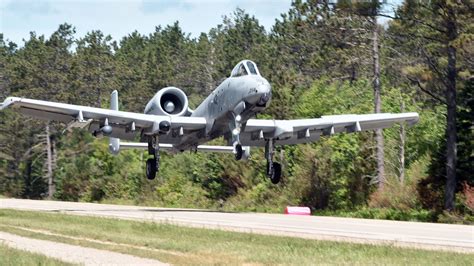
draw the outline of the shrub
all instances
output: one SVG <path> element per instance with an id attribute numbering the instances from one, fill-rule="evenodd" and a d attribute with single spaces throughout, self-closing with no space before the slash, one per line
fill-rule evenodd
<path id="1" fill-rule="evenodd" d="M 315 215 L 330 216 L 335 216 L 356 218 L 373 219 L 381 219 L 390 220 L 407 221 L 430 222 L 434 222 L 437 218 L 434 212 L 427 210 L 420 209 L 418 210 L 411 210 L 405 211 L 396 209 L 384 208 L 369 208 L 366 207 L 351 211 L 326 211 L 316 212 Z"/>
<path id="2" fill-rule="evenodd" d="M 417 209 L 420 205 L 417 197 L 416 184 L 417 183 L 413 182 L 401 183 L 396 180 L 392 180 L 392 182 L 388 182 L 383 190 L 372 193 L 370 197 L 368 206 L 374 208 L 383 208 L 394 209 L 404 211 L 409 211 L 413 209 Z"/>
<path id="3" fill-rule="evenodd" d="M 463 224 L 474 225 L 474 217 L 473 215 L 465 214 L 463 215 L 459 213 L 455 212 L 451 212 L 443 211 L 442 213 L 437 216 L 437 221 L 441 223 L 459 224 Z"/>
<path id="4" fill-rule="evenodd" d="M 474 211 L 474 186 L 470 186 L 466 181 L 463 184 L 463 191 L 464 205 L 472 214 Z"/>

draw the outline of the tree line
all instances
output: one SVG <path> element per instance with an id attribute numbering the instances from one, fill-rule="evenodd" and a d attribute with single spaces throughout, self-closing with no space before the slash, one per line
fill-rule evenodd
<path id="1" fill-rule="evenodd" d="M 148 35 L 135 31 L 117 41 L 98 29 L 77 37 L 74 26 L 64 22 L 49 38 L 31 33 L 21 46 L 9 41 L 7 36 L 0 35 L 0 99 L 16 96 L 108 108 L 110 92 L 116 89 L 120 92 L 120 110 L 142 112 L 147 101 L 160 89 L 167 86 L 177 86 L 188 94 L 191 107 L 196 107 L 230 72 L 235 64 L 243 59 L 252 59 L 273 86 L 272 105 L 258 117 L 283 119 L 317 117 L 330 114 L 414 111 L 420 113 L 420 123 L 410 128 L 402 125 L 381 131 L 337 135 L 312 144 L 282 147 L 279 151 L 285 177 L 281 185 L 273 186 L 264 176 L 263 150 L 255 149 L 249 162 L 236 162 L 228 155 L 184 153 L 164 156 L 158 180 L 149 181 L 144 178 L 144 153 L 140 151 L 122 151 L 117 157 L 108 154 L 106 141 L 94 139 L 89 133 L 80 131 L 66 132 L 63 124 L 33 120 L 8 110 L 0 114 L 0 193 L 9 196 L 29 198 L 52 198 L 77 201 L 104 201 L 169 206 L 219 208 L 236 210 L 277 211 L 288 204 L 303 205 L 322 212 L 400 219 L 472 221 L 474 176 L 473 89 L 473 5 L 468 1 L 404 1 L 394 13 L 387 13 L 384 4 L 378 1 L 344 1 L 296 0 L 267 32 L 254 16 L 239 8 L 223 19 L 222 23 L 195 38 L 182 30 L 178 22 L 164 27 L 158 26 Z M 390 17 L 389 21 L 382 25 L 376 21 L 382 17 Z"/>

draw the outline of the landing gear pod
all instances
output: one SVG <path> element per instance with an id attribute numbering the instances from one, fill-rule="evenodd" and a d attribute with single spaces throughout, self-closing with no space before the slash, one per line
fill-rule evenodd
<path id="1" fill-rule="evenodd" d="M 160 133 L 162 133 L 166 134 L 170 131 L 171 125 L 169 121 L 163 121 L 159 123 L 159 129 Z"/>
<path id="2" fill-rule="evenodd" d="M 152 131 L 147 131 L 147 135 L 167 134 L 170 132 L 171 128 L 171 124 L 170 120 L 165 118 L 166 119 L 155 121 L 151 130 Z"/>
<path id="3" fill-rule="evenodd" d="M 112 130 L 113 130 L 111 126 L 110 125 L 107 125 L 103 126 L 100 130 L 103 134 L 105 136 L 110 136 L 112 134 Z"/>
<path id="4" fill-rule="evenodd" d="M 112 154 L 117 155 L 119 153 L 120 149 L 120 139 L 116 138 L 109 138 L 109 150 Z"/>

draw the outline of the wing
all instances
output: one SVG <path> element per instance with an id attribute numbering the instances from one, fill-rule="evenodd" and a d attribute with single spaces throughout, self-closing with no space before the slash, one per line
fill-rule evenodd
<path id="1" fill-rule="evenodd" d="M 314 119 L 282 120 L 266 120 L 252 119 L 248 120 L 240 136 L 243 145 L 256 146 L 265 146 L 265 139 L 274 138 L 277 144 L 286 145 L 313 142 L 319 140 L 321 135 L 332 135 L 336 133 L 343 132 L 349 133 L 390 127 L 395 123 L 406 122 L 411 125 L 416 123 L 419 118 L 418 113 L 403 113 L 399 114 L 383 113 L 378 114 L 352 115 L 340 115 L 324 116 Z"/>
<path id="2" fill-rule="evenodd" d="M 205 128 L 206 122 L 206 118 L 194 117 L 185 117 L 163 116 L 152 115 L 99 108 L 53 102 L 15 97 L 8 97 L 0 106 L 0 110 L 10 107 L 23 114 L 40 119 L 51 121 L 58 121 L 68 124 L 68 128 L 78 127 L 83 128 L 88 127 L 90 131 L 96 130 L 107 123 L 112 127 L 112 137 L 134 140 L 135 134 L 143 129 L 147 132 L 159 131 L 159 124 L 164 121 L 169 122 L 172 130 L 176 129 L 181 132 L 185 130 L 197 130 Z"/>

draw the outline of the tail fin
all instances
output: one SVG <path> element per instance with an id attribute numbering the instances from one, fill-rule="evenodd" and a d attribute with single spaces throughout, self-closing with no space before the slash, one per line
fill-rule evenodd
<path id="1" fill-rule="evenodd" d="M 120 139 L 118 138 L 114 138 L 110 137 L 109 140 L 109 151 L 115 155 L 119 153 L 120 149 Z M 110 105 L 110 109 L 118 111 L 119 110 L 118 97 L 118 92 L 119 91 L 115 90 L 111 93 Z"/>
<path id="2" fill-rule="evenodd" d="M 115 90 L 111 93 L 110 108 L 111 110 L 115 110 L 117 111 L 119 110 L 118 101 L 118 92 L 119 91 Z"/>

